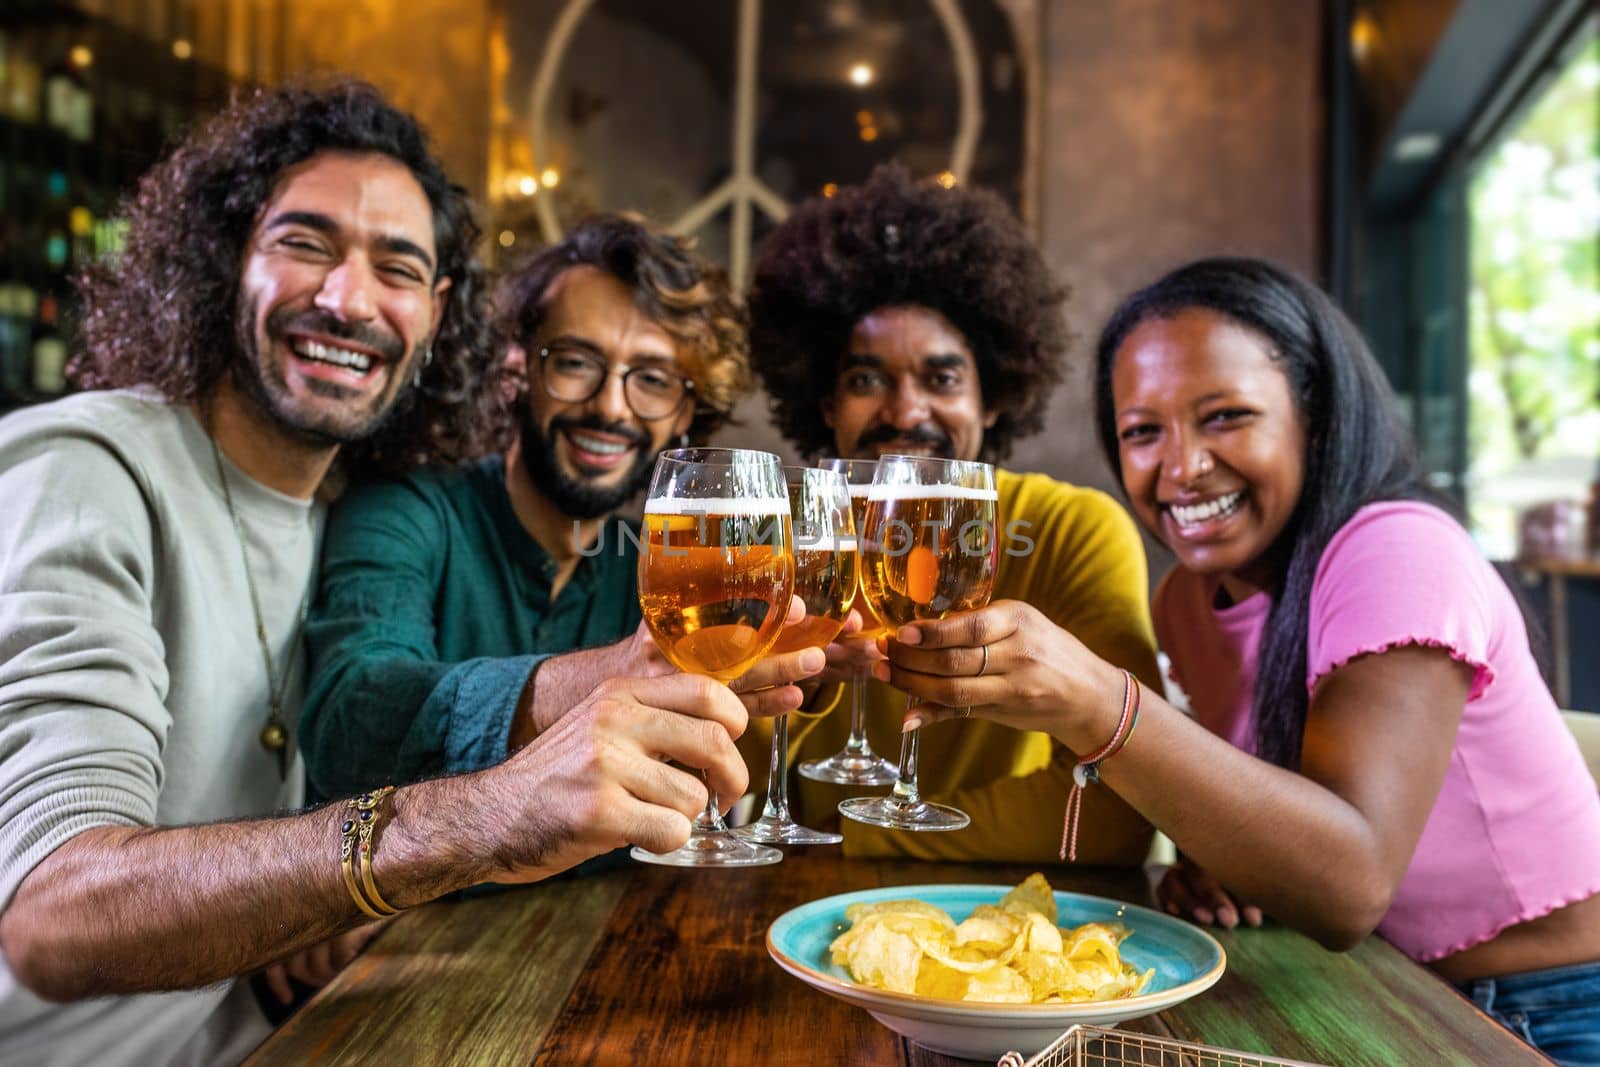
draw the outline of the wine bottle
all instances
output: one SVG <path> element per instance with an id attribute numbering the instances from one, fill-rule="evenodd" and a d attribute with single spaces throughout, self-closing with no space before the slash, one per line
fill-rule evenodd
<path id="1" fill-rule="evenodd" d="M 58 332 L 59 302 L 54 294 L 47 294 L 40 300 L 38 320 L 32 347 L 31 385 L 37 393 L 57 395 L 65 389 L 66 344 Z"/>

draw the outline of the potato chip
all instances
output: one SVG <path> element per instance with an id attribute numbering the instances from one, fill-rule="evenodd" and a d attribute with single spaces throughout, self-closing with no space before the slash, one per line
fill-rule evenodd
<path id="1" fill-rule="evenodd" d="M 1087 923 L 1071 929 L 1058 928 L 1053 891 L 1041 873 L 1036 873 L 1005 895 L 999 905 L 981 904 L 959 925 L 941 908 L 915 899 L 851 905 L 845 913 L 852 926 L 834 939 L 829 949 L 835 964 L 847 967 L 856 982 L 891 991 L 945 999 L 995 1003 L 1076 1002 L 1134 996 L 1143 990 L 1154 975 L 1153 969 L 1140 973 L 1121 959 L 1119 946 L 1132 932 L 1120 923 Z"/>
<path id="2" fill-rule="evenodd" d="M 1020 913 L 1034 912 L 1043 916 L 1052 924 L 1056 923 L 1058 915 L 1052 887 L 1040 872 L 1035 872 L 1003 897 L 1000 906 L 1004 910 Z"/>
<path id="3" fill-rule="evenodd" d="M 996 965 L 971 977 L 963 1000 L 996 1003 L 1031 1003 L 1033 999 L 1032 989 L 1021 975 L 1007 966 Z"/>
<path id="4" fill-rule="evenodd" d="M 963 971 L 955 970 L 945 966 L 936 960 L 926 960 L 921 963 L 916 982 L 915 992 L 919 995 L 944 999 L 959 1000 L 965 997 L 971 976 Z"/>

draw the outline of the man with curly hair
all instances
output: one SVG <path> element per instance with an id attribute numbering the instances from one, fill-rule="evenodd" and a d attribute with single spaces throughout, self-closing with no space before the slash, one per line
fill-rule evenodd
<path id="1" fill-rule="evenodd" d="M 705 440 L 725 419 L 750 382 L 745 325 L 723 273 L 700 260 L 684 240 L 659 232 L 635 216 L 601 215 L 582 222 L 561 240 L 508 272 L 499 285 L 496 318 L 521 400 L 519 426 L 511 448 L 465 467 L 428 468 L 362 485 L 342 498 L 329 520 L 319 590 L 306 630 L 311 677 L 301 731 L 312 786 L 328 796 L 492 765 L 543 731 L 550 720 L 608 676 L 672 673 L 641 621 L 637 588 L 639 523 L 613 518 L 618 509 L 646 487 L 661 449 Z M 752 714 L 792 710 L 802 699 L 797 686 L 774 684 L 821 670 L 825 659 L 816 651 L 770 659 L 737 683 Z"/>
<path id="2" fill-rule="evenodd" d="M 298 648 L 323 513 L 314 496 L 334 467 L 349 477 L 479 453 L 505 425 L 485 339 L 474 227 L 463 190 L 448 181 L 415 121 L 357 82 L 250 92 L 195 132 L 145 177 L 128 203 L 126 253 L 84 278 L 84 348 L 74 372 L 90 391 L 0 420 L 0 948 L 0 1062 L 121 1064 L 237 1062 L 269 1029 L 241 974 L 260 971 L 281 997 L 290 977 L 324 983 L 372 933 L 363 922 L 482 881 L 532 882 L 630 841 L 660 851 L 681 845 L 706 797 L 694 767 L 724 796 L 739 796 L 749 779 L 733 745 L 747 714 L 725 687 L 682 675 L 609 683 L 577 703 L 515 755 L 492 768 L 297 814 L 303 771 L 291 744 L 303 686 Z"/>
<path id="3" fill-rule="evenodd" d="M 780 429 L 805 455 L 867 458 L 904 453 L 1003 463 L 1017 439 L 1040 431 L 1049 394 L 1061 378 L 1068 336 L 1060 311 L 1065 295 L 1003 201 L 988 191 L 913 181 L 903 168 L 885 165 L 862 184 L 801 205 L 767 239 L 759 253 L 749 303 L 753 364 L 769 394 Z M 1035 475 L 996 470 L 1000 523 L 1007 532 L 993 598 L 1028 601 L 1105 657 L 1151 683 L 1157 682 L 1142 544 L 1128 514 L 1106 494 Z M 969 813 L 970 827 L 951 833 L 906 833 L 840 820 L 846 855 L 1054 863 L 1075 757 L 1043 734 L 1023 733 L 980 720 L 964 720 L 923 732 L 919 764 L 921 792 Z M 1078 856 L 1087 863 L 1142 863 L 1150 829 L 1108 790 L 1087 792 Z M 905 698 L 875 679 L 869 682 L 867 732 L 877 751 L 897 750 Z M 815 715 L 792 745 L 795 759 L 820 759 L 842 749 L 848 726 L 847 715 Z M 863 787 L 801 780 L 796 818 L 819 820 Z M 854 641 L 829 649 L 835 673 L 877 652 Z M 838 684 L 817 692 L 808 705 L 814 715 L 841 702 Z"/>

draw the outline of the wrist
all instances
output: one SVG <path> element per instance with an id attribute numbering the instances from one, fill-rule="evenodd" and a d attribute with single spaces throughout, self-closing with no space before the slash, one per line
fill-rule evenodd
<path id="1" fill-rule="evenodd" d="M 443 779 L 398 790 L 389 799 L 392 813 L 386 822 L 373 863 L 374 875 L 387 901 L 402 911 L 494 877 L 491 858 L 498 853 L 492 842 L 475 840 L 472 831 L 482 827 L 487 820 L 472 817 L 466 809 L 466 783 L 490 773 Z"/>
<path id="2" fill-rule="evenodd" d="M 1074 703 L 1075 714 L 1071 736 L 1062 739 L 1080 758 L 1103 747 L 1117 731 L 1122 714 L 1126 681 L 1122 670 L 1095 657 L 1092 669 L 1076 675 L 1080 682 L 1078 695 Z"/>
<path id="3" fill-rule="evenodd" d="M 541 670 L 549 660 L 541 660 L 530 670 L 512 715 L 507 748 L 508 753 L 514 753 L 535 739 L 547 725 L 540 721 L 539 708 L 540 687 L 536 682 Z"/>
<path id="4" fill-rule="evenodd" d="M 513 719 L 513 743 L 508 750 L 513 752 L 549 729 L 606 676 L 597 669 L 590 669 L 590 660 L 603 650 L 585 650 L 541 657 L 532 667 Z"/>

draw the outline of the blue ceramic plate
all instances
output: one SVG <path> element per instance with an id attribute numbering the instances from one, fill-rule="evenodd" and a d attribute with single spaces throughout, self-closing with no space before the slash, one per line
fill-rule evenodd
<path id="1" fill-rule="evenodd" d="M 1198 927 L 1156 911 L 1100 897 L 1057 891 L 1058 925 L 1069 927 L 1092 921 L 1120 921 L 1133 931 L 1120 947 L 1124 959 L 1140 970 L 1156 969 L 1150 985 L 1139 996 L 1109 1001 L 1065 1004 L 979 1004 L 877 990 L 853 982 L 846 969 L 832 963 L 828 945 L 850 925 L 844 915 L 849 904 L 914 898 L 942 907 L 959 924 L 980 904 L 997 903 L 1013 887 L 982 885 L 918 885 L 881 888 L 827 897 L 788 911 L 772 923 L 767 933 L 767 949 L 779 966 L 820 991 L 862 1007 L 888 1027 L 935 1051 L 973 1058 L 996 1058 L 1011 1049 L 1028 1055 L 1042 1048 L 1068 1027 L 1078 1024 L 1110 1025 L 1166 1009 L 1212 986 L 1225 970 L 1225 955 L 1219 942 Z"/>

